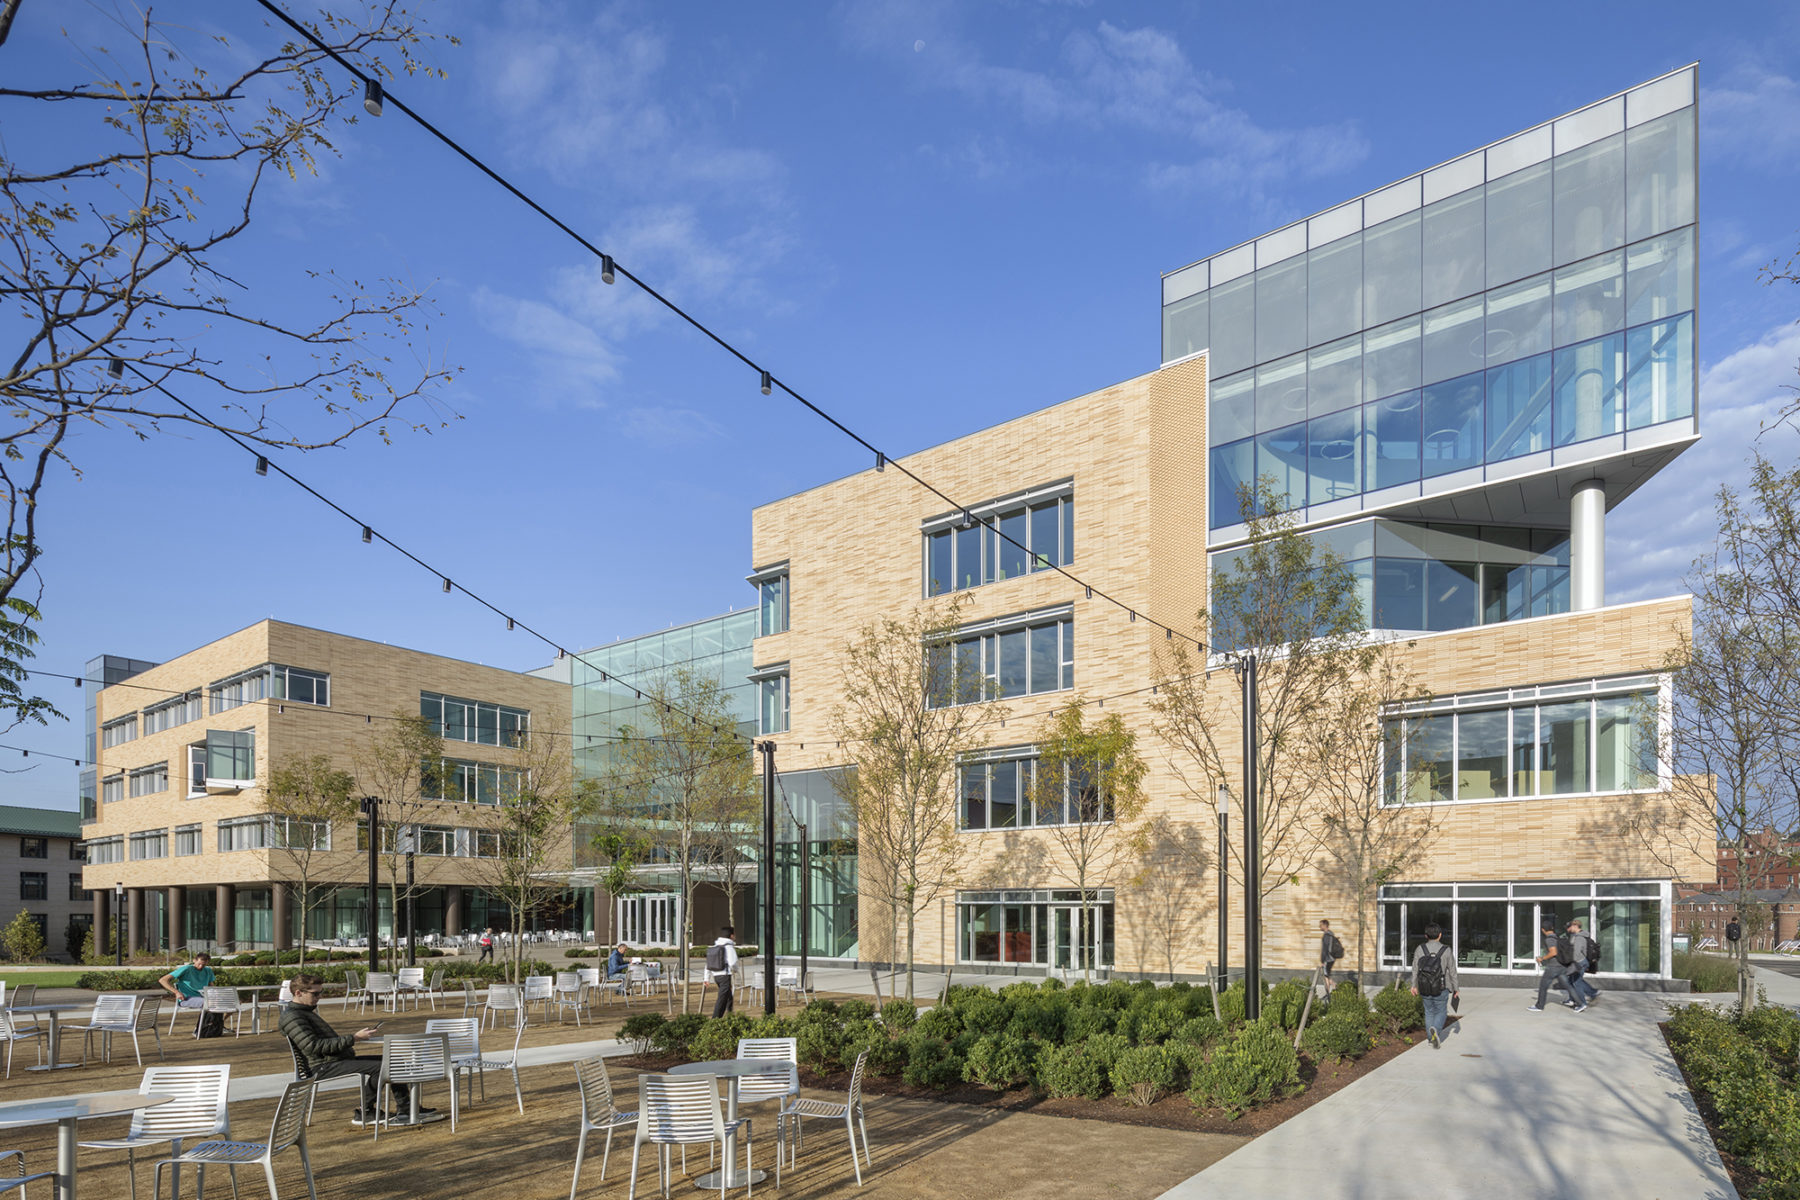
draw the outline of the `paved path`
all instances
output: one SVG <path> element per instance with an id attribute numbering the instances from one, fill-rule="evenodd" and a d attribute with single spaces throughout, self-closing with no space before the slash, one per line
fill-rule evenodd
<path id="1" fill-rule="evenodd" d="M 1501 1200 L 1736 1200 L 1736 1194 L 1656 1026 L 1670 997 L 1608 992 L 1583 1014 L 1556 1005 L 1541 1014 L 1525 1011 L 1532 994 L 1514 990 L 1468 988 L 1462 996 L 1463 1019 L 1440 1051 L 1421 1044 L 1165 1193 L 1165 1200 L 1254 1195 L 1259 1200 L 1437 1200 L 1451 1194 Z"/>

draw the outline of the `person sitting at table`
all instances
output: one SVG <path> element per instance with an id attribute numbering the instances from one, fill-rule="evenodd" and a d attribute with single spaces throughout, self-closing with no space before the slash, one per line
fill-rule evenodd
<path id="1" fill-rule="evenodd" d="M 376 1037 L 377 1027 L 365 1027 L 349 1035 L 339 1035 L 316 1010 L 323 991 L 323 979 L 316 974 L 300 973 L 291 982 L 293 1000 L 281 1011 L 279 1030 L 290 1041 L 315 1078 L 322 1080 L 356 1074 L 361 1074 L 361 1105 L 351 1122 L 360 1126 L 376 1120 L 376 1094 L 382 1059 L 355 1055 L 355 1044 Z M 390 1081 L 391 1112 L 404 1112 L 409 1099 L 407 1085 Z M 419 1116 L 436 1112 L 433 1108 L 419 1107 Z"/>
<path id="2" fill-rule="evenodd" d="M 174 996 L 178 1006 L 184 1008 L 201 1008 L 204 1004 L 203 990 L 214 983 L 215 973 L 211 966 L 211 956 L 203 951 L 194 955 L 191 963 L 180 966 L 161 977 L 158 984 Z"/>
<path id="3" fill-rule="evenodd" d="M 629 947 L 622 942 L 613 948 L 607 961 L 605 974 L 606 980 L 610 981 L 627 973 L 629 961 L 626 951 Z"/>

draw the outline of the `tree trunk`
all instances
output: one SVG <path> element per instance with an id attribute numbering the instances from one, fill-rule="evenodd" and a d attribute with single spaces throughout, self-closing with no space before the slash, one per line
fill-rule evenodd
<path id="1" fill-rule="evenodd" d="M 1756 988 L 1748 955 L 1749 938 L 1742 938 L 1736 944 L 1736 955 L 1738 959 L 1738 976 L 1739 1010 L 1742 1015 L 1747 1015 L 1753 1011 L 1756 1005 Z"/>
<path id="2" fill-rule="evenodd" d="M 907 985 L 906 998 L 909 1003 L 915 1003 L 914 980 L 915 913 L 909 903 L 906 921 L 906 961 L 907 965 L 906 976 Z"/>

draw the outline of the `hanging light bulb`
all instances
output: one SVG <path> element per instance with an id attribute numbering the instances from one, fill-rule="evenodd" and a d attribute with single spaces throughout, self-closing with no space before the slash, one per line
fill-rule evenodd
<path id="1" fill-rule="evenodd" d="M 769 395 L 772 393 L 772 377 L 770 372 L 765 370 L 760 372 L 760 389 L 762 394 Z"/>
<path id="2" fill-rule="evenodd" d="M 362 541 L 366 544 L 371 543 L 373 539 L 373 532 L 371 526 L 365 525 L 362 528 Z"/>
<path id="3" fill-rule="evenodd" d="M 363 100 L 363 106 L 367 113 L 374 117 L 382 117 L 384 96 L 382 85 L 377 79 L 370 78 L 365 81 Z"/>
<path id="4" fill-rule="evenodd" d="M 601 259 L 601 278 L 603 283 L 610 285 L 615 284 L 615 264 L 613 259 L 610 255 L 602 254 Z"/>

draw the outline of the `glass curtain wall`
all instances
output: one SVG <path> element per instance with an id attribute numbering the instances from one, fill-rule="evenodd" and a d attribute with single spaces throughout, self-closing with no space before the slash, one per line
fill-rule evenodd
<path id="1" fill-rule="evenodd" d="M 1671 892 L 1667 882 L 1653 881 L 1574 881 L 1558 883 L 1462 883 L 1395 885 L 1381 888 L 1378 940 L 1383 968 L 1403 968 L 1423 941 L 1425 925 L 1435 922 L 1442 928 L 1460 969 L 1534 974 L 1540 969 L 1535 960 L 1542 921 L 1549 918 L 1560 932 L 1572 918 L 1602 945 L 1599 973 L 1661 976 L 1667 973 L 1665 949 L 1671 928 Z"/>
<path id="2" fill-rule="evenodd" d="M 1114 892 L 1110 889 L 1095 889 L 1084 916 L 1078 890 L 1060 889 L 958 893 L 957 900 L 957 961 L 965 963 L 1039 967 L 1065 971 L 1112 968 L 1115 956 Z"/>
<path id="3" fill-rule="evenodd" d="M 776 857 L 773 874 L 777 912 L 777 954 L 798 955 L 803 944 L 808 954 L 825 958 L 855 958 L 859 947 L 858 900 L 858 855 L 854 815 L 838 791 L 838 782 L 851 767 L 780 773 L 777 785 Z M 806 904 L 802 907 L 801 873 L 803 861 L 807 869 Z M 803 855 L 799 825 L 806 825 Z"/>

